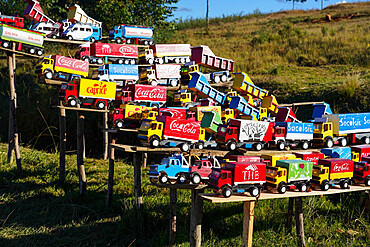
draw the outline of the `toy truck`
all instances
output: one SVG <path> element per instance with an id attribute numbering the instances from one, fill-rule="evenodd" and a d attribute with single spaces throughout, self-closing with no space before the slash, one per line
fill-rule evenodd
<path id="1" fill-rule="evenodd" d="M 212 169 L 221 168 L 220 164 L 216 158 L 214 157 L 209 157 L 206 159 L 196 160 L 190 167 L 189 172 L 186 176 L 187 180 L 189 180 L 194 184 L 198 184 L 203 181 L 208 181 L 209 179 L 209 175 L 211 174 L 212 170 Z"/>
<path id="2" fill-rule="evenodd" d="M 276 166 L 276 162 L 279 160 L 288 160 L 297 159 L 296 155 L 292 154 L 264 154 L 266 155 L 261 155 L 261 158 L 265 160 L 269 160 L 270 162 L 270 166 Z"/>
<path id="3" fill-rule="evenodd" d="M 138 81 L 139 77 L 138 71 L 139 71 L 138 65 L 113 64 L 104 64 L 106 65 L 99 66 L 99 68 L 95 70 L 93 70 L 92 75 L 92 79 L 97 79 L 103 81 L 114 81 L 120 84 L 120 86 L 125 86 L 129 84 L 134 84 Z"/>
<path id="4" fill-rule="evenodd" d="M 232 151 L 239 147 L 248 149 L 253 148 L 258 151 L 265 147 L 272 138 L 273 122 L 258 121 L 237 119 L 230 119 L 228 126 L 222 124 L 218 129 L 216 140 L 218 144 L 222 147 L 226 147 L 230 151 Z"/>
<path id="5" fill-rule="evenodd" d="M 349 159 L 343 159 L 335 158 L 333 159 L 322 159 L 318 161 L 318 165 L 314 166 L 313 172 L 313 176 L 311 182 L 312 185 L 316 187 L 320 187 L 322 191 L 326 191 L 332 186 L 339 185 L 343 189 L 349 189 L 350 180 L 353 176 L 354 166 L 354 162 Z"/>
<path id="6" fill-rule="evenodd" d="M 351 148 L 349 147 L 337 147 L 333 148 L 322 148 L 321 151 L 325 156 L 325 158 L 336 158 L 347 159 L 351 159 Z"/>
<path id="7" fill-rule="evenodd" d="M 181 66 L 177 64 L 155 64 L 157 65 L 153 65 L 149 68 L 148 68 L 141 73 L 140 74 L 140 82 L 146 84 L 150 84 L 154 86 L 159 85 L 166 85 L 175 87 L 179 84 L 180 74 L 180 70 Z"/>
<path id="8" fill-rule="evenodd" d="M 145 104 L 149 102 L 154 103 L 158 103 L 158 107 L 162 106 L 166 103 L 167 97 L 167 88 L 163 86 L 157 86 L 138 84 L 132 84 L 127 87 L 123 88 L 117 92 L 116 96 L 116 100 L 122 104 L 128 103 L 129 102 L 133 102 L 141 104 Z"/>
<path id="9" fill-rule="evenodd" d="M 182 154 L 176 154 L 171 157 L 167 157 L 163 158 L 160 164 L 150 165 L 149 172 L 149 178 L 152 183 L 156 183 L 159 179 L 160 184 L 165 184 L 170 181 L 176 180 L 180 183 L 184 183 L 186 180 L 185 174 L 189 173 L 189 164 L 185 158 Z"/>
<path id="10" fill-rule="evenodd" d="M 213 135 L 216 134 L 217 134 L 218 127 L 223 124 L 219 113 L 215 111 L 204 111 L 203 114 L 201 122 L 201 127 L 206 129 L 207 132 Z"/>
<path id="11" fill-rule="evenodd" d="M 45 15 L 40 4 L 37 0 L 25 0 L 28 4 L 23 14 L 26 18 L 33 22 L 49 22 L 54 23 L 54 21 L 52 19 Z"/>
<path id="12" fill-rule="evenodd" d="M 311 161 L 315 167 L 316 164 L 317 166 L 318 164 L 318 160 L 320 159 L 324 159 L 325 156 L 324 153 L 313 151 L 315 152 L 295 152 L 293 153 L 296 157 L 301 159 L 304 160 Z"/>
<path id="13" fill-rule="evenodd" d="M 353 144 L 359 140 L 365 144 L 370 144 L 370 112 L 366 112 L 364 113 L 359 113 L 335 114 L 323 115 L 322 118 L 325 121 L 319 122 L 314 122 L 315 126 L 314 131 L 314 142 L 325 145 L 325 147 L 331 148 L 334 144 L 338 144 L 344 147 L 349 143 Z"/>
<path id="14" fill-rule="evenodd" d="M 128 104 L 122 104 L 119 108 L 111 109 L 108 116 L 108 122 L 114 127 L 120 128 L 127 127 L 137 127 L 137 125 L 140 125 L 140 121 L 142 117 L 143 112 L 153 110 L 151 109 L 153 108 L 144 106 Z"/>
<path id="15" fill-rule="evenodd" d="M 240 96 L 232 96 L 231 99 L 229 106 L 230 109 L 234 109 L 237 112 L 243 115 L 248 117 L 252 120 L 262 120 L 267 119 L 267 114 L 262 115 L 259 109 L 256 108 L 250 105 L 250 104 L 244 97 Z"/>
<path id="16" fill-rule="evenodd" d="M 145 64 L 152 64 L 156 63 L 160 64 L 173 62 L 171 63 L 181 64 L 179 63 L 185 64 L 186 62 L 190 62 L 190 57 L 191 53 L 190 44 L 157 44 L 153 45 L 148 49 L 141 50 L 139 54 L 139 62 Z"/>
<path id="17" fill-rule="evenodd" d="M 354 165 L 354 174 L 353 179 L 354 183 L 364 183 L 366 187 L 367 186 L 370 186 L 370 156 L 368 157 L 364 157 L 361 162 L 355 162 Z"/>
<path id="18" fill-rule="evenodd" d="M 69 20 L 74 23 L 78 22 L 85 23 L 93 24 L 100 27 L 102 26 L 102 22 L 100 22 L 92 18 L 85 13 L 79 5 L 75 4 L 74 5 L 68 8 L 68 14 L 67 16 L 68 20 Z"/>
<path id="19" fill-rule="evenodd" d="M 189 92 L 185 89 L 186 90 L 179 90 L 179 91 L 174 93 L 173 95 L 174 95 L 173 105 L 176 106 L 186 106 L 193 103 L 192 98 L 191 92 Z"/>
<path id="20" fill-rule="evenodd" d="M 137 46 L 131 45 L 124 45 L 103 43 L 87 42 L 79 46 L 79 49 L 75 53 L 75 58 L 80 59 L 86 61 L 90 63 L 94 63 L 101 64 L 111 62 L 121 64 L 129 64 L 133 65 L 137 63 L 138 55 L 138 50 Z"/>
<path id="21" fill-rule="evenodd" d="M 35 73 L 47 79 L 53 79 L 72 80 L 74 76 L 81 77 L 87 77 L 89 70 L 89 63 L 87 62 L 71 58 L 58 55 L 49 55 L 40 60 L 36 67 Z"/>
<path id="22" fill-rule="evenodd" d="M 291 160 L 276 160 L 276 166 L 268 166 L 266 176 L 266 186 L 268 190 L 277 190 L 280 194 L 284 194 L 288 188 L 291 190 L 297 189 L 302 192 L 305 192 L 310 186 L 310 181 L 312 177 L 313 164 L 312 162 L 298 159 Z"/>
<path id="23" fill-rule="evenodd" d="M 5 24 L 0 24 L 0 42 L 1 46 L 8 49 L 12 49 L 12 45 L 14 42 L 16 51 L 21 51 L 23 50 L 31 54 L 35 54 L 39 56 L 43 55 L 44 49 L 43 45 L 45 34 L 38 32 L 7 25 Z"/>
<path id="24" fill-rule="evenodd" d="M 221 112 L 221 106 L 196 106 L 194 107 L 189 107 L 189 111 L 195 112 L 196 121 L 200 121 L 201 122 L 203 118 L 205 110 L 206 111 L 212 111 L 217 112 L 220 116 Z"/>
<path id="25" fill-rule="evenodd" d="M 217 193 L 221 192 L 224 197 L 230 197 L 234 193 L 240 193 L 249 192 L 251 196 L 255 197 L 259 195 L 263 185 L 266 181 L 266 164 L 259 162 L 227 162 L 223 168 L 219 169 L 213 169 L 210 178 L 208 185 Z"/>
<path id="26" fill-rule="evenodd" d="M 209 47 L 201 45 L 196 47 L 191 47 L 191 60 L 200 65 L 206 67 L 216 70 L 222 70 L 233 71 L 234 67 L 234 61 L 230 59 L 223 58 L 215 56 L 215 54 L 211 51 Z"/>
<path id="27" fill-rule="evenodd" d="M 272 137 L 272 141 L 268 142 L 272 146 L 276 146 L 278 150 L 283 150 L 287 147 L 295 147 L 300 146 L 304 150 L 308 149 L 313 138 L 313 123 L 304 123 L 282 122 L 275 122 L 275 124 Z"/>
<path id="28" fill-rule="evenodd" d="M 14 16 L 0 15 L 0 23 L 8 25 L 15 26 L 20 28 L 24 28 L 24 19 L 22 17 Z"/>
<path id="29" fill-rule="evenodd" d="M 115 99 L 116 89 L 116 83 L 112 82 L 106 82 L 87 79 L 81 78 L 76 78 L 70 83 L 62 83 L 59 93 L 59 98 L 65 106 L 76 107 L 78 103 L 79 103 L 85 106 L 90 106 L 101 110 L 108 106 L 109 102 Z"/>
<path id="30" fill-rule="evenodd" d="M 235 90 L 243 94 L 249 94 L 256 98 L 263 100 L 262 99 L 270 93 L 268 91 L 258 87 L 254 84 L 248 75 L 244 72 L 239 72 L 241 73 L 232 73 L 235 77 L 233 87 Z"/>
<path id="31" fill-rule="evenodd" d="M 46 36 L 46 37 L 55 39 L 60 36 L 59 35 L 60 26 L 56 23 L 46 22 L 38 22 L 40 23 L 36 23 L 32 28 L 32 30 L 40 32 L 45 34 Z"/>
<path id="32" fill-rule="evenodd" d="M 351 159 L 356 162 L 362 161 L 364 157 L 369 157 L 370 155 L 370 145 L 357 145 L 355 146 L 351 146 Z"/>
<path id="33" fill-rule="evenodd" d="M 154 44 L 153 37 L 153 28 L 149 27 L 141 26 L 135 26 L 122 24 L 117 26 L 116 26 L 112 29 L 109 30 L 109 39 L 114 40 L 118 43 L 135 44 L 148 45 L 152 45 Z"/>
<path id="34" fill-rule="evenodd" d="M 102 38 L 102 27 L 96 26 L 91 24 L 81 23 L 75 23 L 70 26 L 63 32 L 61 36 L 70 40 L 78 40 L 94 42 L 97 40 L 101 40 Z"/>
<path id="35" fill-rule="evenodd" d="M 184 84 L 188 84 L 191 79 L 191 73 L 197 72 L 201 72 L 201 69 L 199 65 L 194 63 L 194 61 L 193 61 L 189 63 L 185 63 L 185 64 L 186 65 L 181 67 L 181 82 Z M 215 83 L 226 82 L 229 76 L 230 76 L 230 72 L 226 70 L 227 71 L 220 71 L 204 73 L 203 74 L 209 82 Z"/>
<path id="36" fill-rule="evenodd" d="M 200 128 L 200 122 L 192 120 L 184 119 L 179 119 L 168 116 L 158 116 L 156 121 L 147 120 L 143 120 L 141 126 L 139 130 L 138 138 L 144 146 L 150 145 L 152 148 L 164 146 L 174 147 L 178 145 L 183 152 L 187 152 L 190 148 L 190 144 L 196 144 L 199 149 L 202 149 L 207 146 L 205 139 L 205 130 Z"/>

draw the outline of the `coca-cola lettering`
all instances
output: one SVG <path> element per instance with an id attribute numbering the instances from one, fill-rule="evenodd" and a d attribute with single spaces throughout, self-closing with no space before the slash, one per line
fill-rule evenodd
<path id="1" fill-rule="evenodd" d="M 171 122 L 170 126 L 170 130 L 181 132 L 187 134 L 195 134 L 197 130 L 196 125 L 195 125 L 191 123 L 185 123 L 187 124 L 182 123 L 178 123 L 178 122 L 179 121 L 175 120 Z"/>
<path id="2" fill-rule="evenodd" d="M 84 61 L 73 59 L 67 58 L 69 57 L 59 56 L 57 60 L 57 65 L 60 66 L 69 67 L 73 69 L 77 69 L 83 71 L 88 71 L 88 63 Z"/>
<path id="3" fill-rule="evenodd" d="M 142 88 L 138 88 L 135 92 L 135 98 L 141 98 L 143 97 L 148 98 L 155 101 L 156 100 L 161 100 L 165 98 L 166 98 L 166 90 L 162 89 L 155 88 L 146 90 Z"/>
<path id="4" fill-rule="evenodd" d="M 346 172 L 350 171 L 350 165 L 348 163 L 345 163 L 341 164 L 335 164 L 333 170 L 335 172 Z"/>

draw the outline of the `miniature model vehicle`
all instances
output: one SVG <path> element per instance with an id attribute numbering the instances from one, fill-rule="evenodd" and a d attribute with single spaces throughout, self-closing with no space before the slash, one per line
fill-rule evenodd
<path id="1" fill-rule="evenodd" d="M 154 86 L 159 85 L 166 85 L 176 87 L 178 84 L 180 80 L 180 65 L 170 64 L 156 64 L 140 73 L 140 82 L 144 84 L 150 84 Z"/>
<path id="2" fill-rule="evenodd" d="M 97 40 L 101 40 L 102 36 L 102 28 L 91 24 L 79 23 L 75 23 L 70 26 L 63 32 L 61 36 L 70 40 L 83 40 L 87 41 L 94 42 Z"/>
<path id="3" fill-rule="evenodd" d="M 294 147 L 299 146 L 304 150 L 308 149 L 313 138 L 313 123 L 304 123 L 282 122 L 275 122 L 274 129 L 272 137 L 272 141 L 269 142 L 270 145 L 274 145 L 280 150 L 284 150 L 286 146 L 290 147 Z"/>
<path id="4" fill-rule="evenodd" d="M 139 70 L 138 65 L 115 64 L 104 64 L 106 65 L 99 66 L 99 68 L 95 70 L 93 70 L 92 75 L 92 79 L 97 79 L 103 81 L 114 81 L 120 84 L 120 86 L 126 86 L 130 84 L 134 84 L 138 81 L 139 77 L 138 72 Z"/>
<path id="5" fill-rule="evenodd" d="M 347 159 L 351 159 L 351 148 L 349 147 L 335 147 L 331 148 L 322 148 L 321 151 L 325 156 L 325 158 L 336 158 Z"/>
<path id="6" fill-rule="evenodd" d="M 203 66 L 216 70 L 224 70 L 233 71 L 234 67 L 234 61 L 230 59 L 223 58 L 215 56 L 215 55 L 210 49 L 208 46 L 205 46 L 201 45 L 203 46 L 191 47 L 191 60 L 200 65 Z"/>
<path id="7" fill-rule="evenodd" d="M 14 16 L 0 15 L 0 23 L 8 25 L 15 26 L 21 28 L 25 27 L 24 26 L 24 19 L 21 17 Z"/>
<path id="8" fill-rule="evenodd" d="M 151 103 L 153 106 L 156 102 L 159 107 L 163 106 L 166 102 L 167 98 L 167 88 L 163 86 L 157 86 L 138 84 L 132 84 L 125 87 L 121 89 L 122 90 L 117 91 L 116 99 L 119 103 L 124 104 L 130 102 L 134 102 L 142 105 L 144 104 Z"/>
<path id="9" fill-rule="evenodd" d="M 197 72 L 201 72 L 200 66 L 199 65 L 194 63 L 195 62 L 191 62 L 189 63 L 185 63 L 185 65 L 181 67 L 181 82 L 184 84 L 190 83 L 189 82 L 191 78 L 191 73 Z M 230 74 L 229 71 L 225 70 L 227 71 L 220 71 L 204 73 L 203 74 L 207 79 L 209 82 L 218 83 L 222 82 L 226 82 Z"/>
<path id="10" fill-rule="evenodd" d="M 276 166 L 267 166 L 266 181 L 267 181 L 266 186 L 268 190 L 277 190 L 280 194 L 284 194 L 287 189 L 295 190 L 293 189 L 299 189 L 299 191 L 304 192 L 310 187 L 310 181 L 312 177 L 313 162 L 297 159 L 293 160 L 276 160 Z"/>
<path id="11" fill-rule="evenodd" d="M 142 26 L 135 26 L 122 24 L 122 25 L 115 26 L 114 28 L 109 30 L 109 39 L 114 40 L 118 43 L 135 44 L 149 45 L 153 45 L 154 44 L 153 37 L 153 28 Z"/>
<path id="12" fill-rule="evenodd" d="M 142 116 L 145 111 L 151 111 L 153 107 L 148 107 L 144 106 L 129 104 L 122 104 L 119 108 L 111 109 L 108 116 L 108 122 L 114 127 L 120 128 L 127 127 L 135 127 L 140 126 L 140 121 L 142 120 L 143 116 Z"/>
<path id="13" fill-rule="evenodd" d="M 298 158 L 302 159 L 303 160 L 311 161 L 315 167 L 315 165 L 318 165 L 318 160 L 323 159 L 324 159 L 325 156 L 324 153 L 318 152 L 294 152 L 293 154 Z"/>
<path id="14" fill-rule="evenodd" d="M 313 171 L 313 176 L 311 182 L 312 186 L 319 187 L 324 191 L 326 191 L 332 186 L 339 185 L 343 189 L 348 189 L 351 181 L 350 179 L 353 177 L 354 165 L 354 161 L 347 159 L 343 159 L 335 158 L 333 159 L 322 159 L 318 161 L 318 165 L 314 166 Z"/>
<path id="15" fill-rule="evenodd" d="M 364 157 L 369 157 L 370 155 L 370 145 L 358 145 L 356 146 L 351 146 L 351 159 L 356 162 L 362 161 Z"/>
<path id="16" fill-rule="evenodd" d="M 148 49 L 141 50 L 139 54 L 139 59 L 140 63 L 152 64 L 156 63 L 160 64 L 173 62 L 171 63 L 181 64 L 179 63 L 185 64 L 186 62 L 190 62 L 190 54 L 191 56 L 190 44 L 157 44 L 152 46 Z"/>
<path id="17" fill-rule="evenodd" d="M 355 162 L 354 165 L 354 172 L 353 181 L 356 183 L 364 183 L 366 187 L 367 186 L 370 186 L 370 156 L 368 157 L 364 157 L 361 162 Z"/>
<path id="18" fill-rule="evenodd" d="M 60 27 L 59 25 L 55 23 L 45 22 L 38 22 L 40 23 L 36 23 L 32 28 L 32 30 L 40 32 L 45 34 L 47 36 L 45 37 L 56 39 L 58 36 L 59 38 L 59 31 Z"/>

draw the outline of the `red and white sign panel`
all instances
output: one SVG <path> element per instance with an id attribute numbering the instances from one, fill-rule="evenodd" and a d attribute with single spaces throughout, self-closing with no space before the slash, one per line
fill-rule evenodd
<path id="1" fill-rule="evenodd" d="M 134 97 L 133 101 L 143 101 L 162 102 L 166 102 L 167 98 L 167 88 L 164 86 L 156 86 L 140 84 L 132 84 L 128 86 L 130 90 L 133 93 Z"/>
<path id="2" fill-rule="evenodd" d="M 88 73 L 89 71 L 89 62 L 84 61 L 71 58 L 58 55 L 54 55 L 53 54 L 52 59 L 54 59 L 55 65 L 56 67 L 60 67 L 72 70 Z"/>
<path id="3" fill-rule="evenodd" d="M 138 58 L 138 50 L 137 46 L 131 45 L 112 44 L 102 43 L 91 43 L 91 52 L 92 56 L 106 56 L 119 57 L 134 58 Z"/>
<path id="4" fill-rule="evenodd" d="M 190 120 L 173 118 L 174 117 L 166 117 L 164 133 L 164 137 L 171 137 L 175 139 L 184 140 L 188 140 L 197 141 L 199 140 L 200 126 L 200 122 Z"/>

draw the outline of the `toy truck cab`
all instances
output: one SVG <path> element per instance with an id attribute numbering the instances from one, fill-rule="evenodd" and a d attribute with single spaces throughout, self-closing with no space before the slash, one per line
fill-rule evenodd
<path id="1" fill-rule="evenodd" d="M 151 49 L 142 49 L 144 50 L 140 50 L 139 55 L 139 61 L 142 62 L 147 63 L 151 65 L 155 63 L 155 59 L 154 57 L 153 50 Z M 162 64 L 164 63 L 164 60 L 162 58 L 158 58 L 156 61 L 157 63 Z"/>
<path id="2" fill-rule="evenodd" d="M 138 138 L 144 145 L 149 144 L 153 148 L 159 147 L 160 146 L 160 142 L 163 138 L 163 133 L 164 123 L 159 121 L 147 119 L 143 119 L 139 130 Z"/>
<path id="3" fill-rule="evenodd" d="M 366 187 L 367 186 L 370 186 L 370 155 L 369 157 L 365 157 L 361 162 L 355 162 L 354 165 L 354 172 L 353 181 L 356 183 L 364 183 Z"/>
<path id="4" fill-rule="evenodd" d="M 72 107 L 76 107 L 78 102 L 77 97 L 78 99 L 78 85 L 75 81 L 75 80 L 71 82 L 73 83 L 62 83 L 59 92 L 59 101 L 60 99 L 63 103 L 64 104 Z"/>
<path id="5" fill-rule="evenodd" d="M 44 57 L 37 62 L 36 69 L 35 73 L 39 75 L 40 76 L 44 75 L 43 76 L 48 79 L 52 79 L 53 78 L 54 68 L 54 59 L 51 58 L 51 56 L 47 56 L 45 57 Z"/>
<path id="6" fill-rule="evenodd" d="M 171 157 L 167 157 L 163 158 L 160 164 L 155 165 L 151 165 L 149 169 L 149 177 L 151 182 L 154 183 L 159 180 L 160 184 L 165 184 L 170 181 L 177 180 L 178 183 L 186 183 L 186 175 L 189 171 L 189 164 L 185 158 L 182 154 L 176 154 Z"/>
<path id="7" fill-rule="evenodd" d="M 188 103 L 192 103 L 191 97 L 191 93 L 186 91 L 187 90 L 180 90 L 180 92 L 175 92 L 174 95 L 174 106 L 184 106 L 188 104 Z"/>
<path id="8" fill-rule="evenodd" d="M 234 126 L 220 125 L 218 129 L 216 140 L 218 144 L 222 145 L 220 146 L 226 146 L 230 150 L 235 150 L 237 146 L 238 140 L 238 128 Z"/>
<path id="9" fill-rule="evenodd" d="M 92 42 L 94 42 L 97 40 L 101 40 L 102 36 L 102 28 L 91 24 L 77 23 L 75 23 L 67 28 L 62 34 L 62 37 L 64 37 L 70 40 L 84 40 Z"/>
<path id="10" fill-rule="evenodd" d="M 232 191 L 231 191 L 227 189 L 223 189 L 227 187 L 231 188 L 232 186 L 232 173 L 230 170 L 218 168 L 212 169 L 209 179 L 209 187 L 213 189 L 213 190 L 217 192 L 221 191 L 223 196 L 225 197 L 229 197 L 232 195 Z"/>
<path id="11" fill-rule="evenodd" d="M 329 148 L 333 147 L 334 146 L 334 142 L 332 138 L 333 136 L 333 126 L 331 122 L 324 122 L 320 123 L 314 123 L 314 127 L 313 132 L 314 142 L 319 143 L 325 143 L 325 146 Z"/>
<path id="12" fill-rule="evenodd" d="M 193 184 L 198 184 L 203 180 L 209 180 L 209 175 L 211 174 L 212 170 L 212 168 L 220 168 L 220 163 L 219 165 L 218 161 L 213 164 L 212 163 L 210 160 L 197 160 L 190 166 L 189 177 L 190 179 Z"/>
<path id="13" fill-rule="evenodd" d="M 75 52 L 74 58 L 79 59 L 86 61 L 86 62 L 90 62 L 91 50 L 90 43 L 88 42 L 85 43 L 79 46 Z M 101 64 L 103 63 L 103 59 L 102 59 L 97 63 Z"/>

